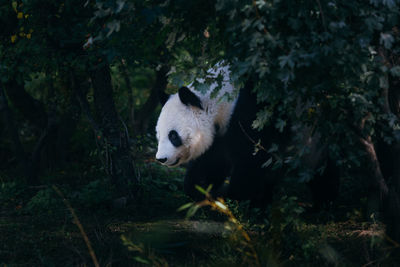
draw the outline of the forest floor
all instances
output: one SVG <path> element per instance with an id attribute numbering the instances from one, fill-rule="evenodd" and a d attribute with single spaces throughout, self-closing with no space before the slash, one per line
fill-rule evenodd
<path id="1" fill-rule="evenodd" d="M 27 190 L 14 183 L 3 181 L 0 186 L 0 266 L 94 266 L 93 254 L 101 266 L 281 266 L 400 266 L 399 244 L 391 240 L 385 233 L 384 225 L 373 219 L 366 220 L 362 210 L 345 206 L 336 206 L 333 210 L 314 212 L 297 208 L 303 204 L 295 198 L 289 198 L 276 204 L 272 204 L 267 215 L 244 204 L 232 201 L 227 204 L 237 222 L 208 208 L 200 208 L 192 218 L 186 219 L 185 212 L 177 212 L 178 208 L 189 201 L 181 191 L 182 173 L 168 173 L 176 178 L 167 182 L 163 179 L 148 180 L 140 202 L 117 208 L 106 204 L 110 202 L 100 182 L 91 183 L 78 191 L 69 186 L 59 186 L 78 218 L 76 223 L 70 210 L 50 185 Z M 84 234 L 79 229 L 80 224 L 83 228 Z"/>
<path id="2" fill-rule="evenodd" d="M 92 245 L 100 266 L 139 266 L 143 264 L 153 266 L 250 266 L 243 252 L 229 236 L 230 232 L 222 221 L 171 219 L 158 219 L 154 221 L 138 221 L 122 220 L 122 216 L 103 218 L 82 216 L 82 223 Z M 264 244 L 267 233 L 256 231 L 248 231 L 254 245 L 258 249 L 261 266 L 278 266 L 396 266 L 398 262 L 393 255 L 396 244 L 386 241 L 382 226 L 365 223 L 343 222 L 333 222 L 323 225 L 309 224 L 297 234 L 308 236 L 308 247 L 303 245 L 296 248 L 289 248 L 291 254 L 285 256 L 286 252 L 269 250 Z M 86 243 L 77 226 L 67 219 L 63 221 L 41 222 L 26 216 L 14 217 L 0 216 L 0 261 L 3 266 L 93 266 Z M 308 232 L 317 230 L 324 234 L 319 237 Z"/>

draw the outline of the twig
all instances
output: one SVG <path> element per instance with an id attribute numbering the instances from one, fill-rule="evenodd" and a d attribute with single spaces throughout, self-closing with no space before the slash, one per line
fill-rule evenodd
<path id="1" fill-rule="evenodd" d="M 256 1 L 254 0 L 252 2 L 255 9 L 256 14 L 257 18 L 261 21 L 261 17 L 259 13 L 258 6 L 257 8 Z M 263 30 L 266 35 L 269 34 L 269 33 L 264 25 L 263 26 Z"/>
<path id="2" fill-rule="evenodd" d="M 65 205 L 68 209 L 73 217 L 74 222 L 78 227 L 85 242 L 87 246 L 94 265 L 98 267 L 100 266 L 98 262 L 97 258 L 93 249 L 90 241 L 84 229 L 82 224 L 80 222 L 74 210 L 67 199 L 65 197 L 61 191 L 54 184 L 52 187 L 55 192 L 60 196 Z"/>
<path id="3" fill-rule="evenodd" d="M 322 8 L 320 1 L 321 0 L 317 0 L 317 1 L 321 15 L 321 17 L 323 25 L 325 31 L 327 31 L 327 28 L 324 14 Z"/>
<path id="4" fill-rule="evenodd" d="M 372 261 L 371 261 L 363 265 L 362 266 L 362 267 L 366 267 L 374 264 L 378 262 L 378 260 L 374 260 Z"/>
<path id="5" fill-rule="evenodd" d="M 242 125 L 240 121 L 239 120 L 239 125 L 242 131 L 251 142 L 258 148 L 267 152 L 267 151 L 260 143 L 256 143 L 249 135 L 245 130 Z"/>
<path id="6" fill-rule="evenodd" d="M 392 244 L 393 244 L 393 247 L 391 249 L 399 248 L 400 246 L 400 244 L 391 238 L 387 235 L 385 233 L 385 236 L 384 236 L 386 240 Z"/>
<path id="7" fill-rule="evenodd" d="M 128 128 L 126 124 L 123 119 L 119 116 L 118 116 L 120 120 L 122 125 L 123 125 L 125 132 L 126 136 L 125 140 L 126 138 L 125 142 L 126 140 L 125 145 L 127 145 L 129 148 L 129 142 L 130 138 Z M 121 145 L 122 145 L 122 141 L 120 140 Z"/>
<path id="8" fill-rule="evenodd" d="M 385 180 L 383 176 L 376 152 L 375 147 L 371 139 L 371 136 L 367 136 L 366 138 L 359 137 L 359 141 L 364 147 L 369 157 L 370 161 L 370 165 L 375 178 L 375 182 L 374 180 L 373 187 L 378 187 L 378 188 L 380 192 L 380 198 L 382 201 L 382 198 L 387 196 L 389 189 Z"/>
<path id="9" fill-rule="evenodd" d="M 248 253 L 237 248 L 240 251 L 245 255 L 250 256 L 255 260 L 253 266 L 261 266 L 258 255 L 255 248 L 252 243 L 249 235 L 240 222 L 233 214 L 226 204 L 223 198 L 217 198 L 216 200 L 207 192 L 205 196 L 206 198 L 202 201 L 195 204 L 200 207 L 205 206 L 209 206 L 214 209 L 228 217 L 228 220 L 235 225 L 237 231 L 239 231 L 241 235 L 245 240 L 244 244 L 245 244 L 249 250 L 250 248 L 250 252 Z"/>

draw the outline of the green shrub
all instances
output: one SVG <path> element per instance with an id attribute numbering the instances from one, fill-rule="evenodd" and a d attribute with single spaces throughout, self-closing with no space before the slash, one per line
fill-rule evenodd
<path id="1" fill-rule="evenodd" d="M 13 206 L 17 206 L 19 204 L 18 202 L 18 198 L 24 190 L 22 185 L 16 182 L 5 182 L 0 184 L 0 203 L 1 203 L 3 207 Z"/>
<path id="2" fill-rule="evenodd" d="M 99 207 L 103 207 L 108 206 L 108 204 L 112 199 L 114 190 L 112 186 L 104 180 L 100 179 L 99 180 L 95 180 L 82 187 L 80 191 L 75 194 L 77 195 L 76 199 L 80 207 L 90 208 Z"/>
<path id="3" fill-rule="evenodd" d="M 56 194 L 52 188 L 48 187 L 37 192 L 29 201 L 24 209 L 24 211 L 34 215 L 34 217 L 38 216 L 39 219 L 42 216 L 48 216 L 49 219 L 54 219 L 59 215 L 64 212 L 65 208 L 60 197 Z"/>

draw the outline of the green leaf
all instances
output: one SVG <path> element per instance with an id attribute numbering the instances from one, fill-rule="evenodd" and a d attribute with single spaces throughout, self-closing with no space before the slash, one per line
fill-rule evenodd
<path id="1" fill-rule="evenodd" d="M 394 41 L 394 37 L 391 34 L 387 33 L 381 33 L 380 38 L 380 44 L 383 44 L 386 49 L 390 49 L 391 48 Z"/>
<path id="2" fill-rule="evenodd" d="M 207 187 L 206 192 L 209 193 L 210 192 L 213 186 L 213 184 L 211 184 Z"/>
<path id="3" fill-rule="evenodd" d="M 283 128 L 284 129 L 286 125 L 286 121 L 282 120 L 283 119 L 278 119 L 278 120 L 275 125 L 276 128 L 279 129 L 280 132 L 283 132 Z"/>
<path id="4" fill-rule="evenodd" d="M 151 263 L 147 260 L 142 258 L 143 257 L 137 256 L 133 258 L 135 259 L 133 260 L 137 260 L 135 261 L 145 264 L 149 264 Z"/>
<path id="5" fill-rule="evenodd" d="M 262 168 L 266 168 L 271 165 L 273 159 L 272 158 L 271 156 L 266 162 L 262 164 Z"/>
<path id="6" fill-rule="evenodd" d="M 178 212 L 182 211 L 191 207 L 195 204 L 191 202 L 192 203 L 187 203 L 183 205 L 177 209 Z"/>
<path id="7" fill-rule="evenodd" d="M 194 216 L 197 211 L 200 207 L 199 205 L 193 205 L 188 211 L 186 215 L 186 218 L 190 218 Z"/>
<path id="8" fill-rule="evenodd" d="M 291 55 L 290 54 L 286 56 L 282 56 L 278 57 L 279 64 L 280 68 L 284 68 L 287 64 L 290 68 L 293 68 L 295 64 L 293 60 L 292 59 Z"/>
<path id="9" fill-rule="evenodd" d="M 195 185 L 195 188 L 201 193 L 205 195 L 209 194 L 208 193 L 207 191 L 200 186 L 199 185 Z"/>
<path id="10" fill-rule="evenodd" d="M 12 2 L 12 7 L 15 12 L 17 12 L 17 7 L 18 3 L 15 1 Z"/>
<path id="11" fill-rule="evenodd" d="M 390 71 L 391 75 L 395 77 L 400 77 L 400 66 L 395 66 L 391 68 Z"/>

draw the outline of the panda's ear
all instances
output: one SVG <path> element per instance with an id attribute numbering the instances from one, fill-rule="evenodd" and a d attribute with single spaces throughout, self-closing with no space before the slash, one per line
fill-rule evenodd
<path id="1" fill-rule="evenodd" d="M 201 101 L 198 96 L 197 96 L 190 90 L 186 87 L 181 87 L 179 90 L 178 94 L 180 99 L 182 103 L 188 106 L 192 106 L 197 107 L 201 109 L 203 109 L 202 106 Z"/>

